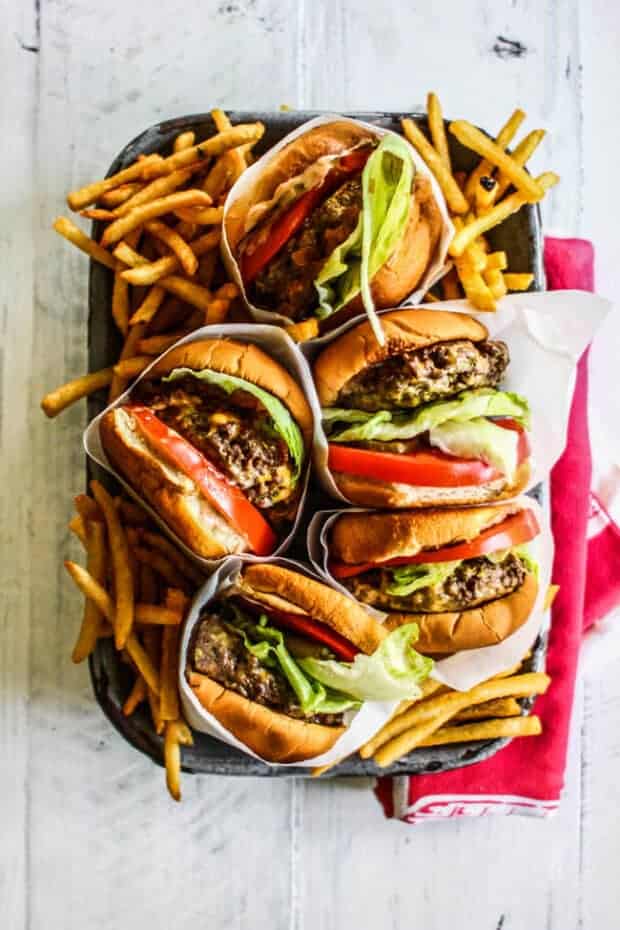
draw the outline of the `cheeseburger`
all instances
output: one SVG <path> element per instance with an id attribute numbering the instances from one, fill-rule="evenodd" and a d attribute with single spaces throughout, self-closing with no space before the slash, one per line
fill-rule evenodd
<path id="1" fill-rule="evenodd" d="M 517 503 L 484 507 L 388 513 L 345 513 L 334 522 L 329 543 L 329 572 L 360 602 L 388 613 L 387 628 L 413 622 L 419 626 L 419 638 L 415 647 L 424 653 L 444 654 L 498 643 L 520 627 L 531 614 L 538 593 L 537 566 L 527 546 L 540 532 L 536 517 L 532 510 Z"/>
<path id="2" fill-rule="evenodd" d="M 316 316 L 323 320 L 337 316 L 337 323 L 361 311 L 397 305 L 417 287 L 434 255 L 440 238 L 442 219 L 428 177 L 417 172 L 409 144 L 395 132 L 380 136 L 361 125 L 344 121 L 336 121 L 315 127 L 296 138 L 272 156 L 266 155 L 264 167 L 256 173 L 254 182 L 229 198 L 224 221 L 227 239 L 251 304 L 297 321 Z"/>
<path id="3" fill-rule="evenodd" d="M 190 638 L 186 661 L 186 680 L 200 704 L 245 745 L 270 762 L 294 762 L 311 758 L 328 750 L 344 732 L 351 712 L 359 709 L 365 700 L 390 701 L 416 698 L 420 693 L 419 683 L 430 673 L 432 662 L 412 649 L 418 631 L 413 623 L 389 632 L 355 601 L 310 577 L 282 567 L 263 563 L 244 567 L 237 581 L 204 607 Z"/>
<path id="4" fill-rule="evenodd" d="M 380 346 L 366 320 L 331 342 L 315 361 L 314 374 L 328 442 L 328 465 L 338 489 L 352 502 L 369 507 L 411 507 L 484 502 L 517 495 L 529 481 L 528 402 L 521 396 L 498 389 L 508 366 L 509 352 L 505 342 L 489 340 L 487 330 L 480 322 L 462 313 L 410 309 L 388 312 L 379 317 L 386 341 Z"/>
<path id="5" fill-rule="evenodd" d="M 199 556 L 212 559 L 232 553 L 248 552 L 263 556 L 272 552 L 296 515 L 312 434 L 312 413 L 298 384 L 285 369 L 256 346 L 223 339 L 198 341 L 175 348 L 158 361 L 131 393 L 128 401 L 106 413 L 100 423 L 100 437 L 107 456 L 116 469 L 156 511 L 181 540 Z"/>

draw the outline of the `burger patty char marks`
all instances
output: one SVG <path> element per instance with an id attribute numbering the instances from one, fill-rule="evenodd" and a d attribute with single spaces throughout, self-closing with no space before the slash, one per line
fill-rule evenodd
<path id="1" fill-rule="evenodd" d="M 269 508 L 289 501 L 296 491 L 293 481 L 293 465 L 287 444 L 272 428 L 271 419 L 258 400 L 244 391 L 237 391 L 229 395 L 217 387 L 190 376 L 170 382 L 142 382 L 137 390 L 135 399 L 147 404 L 161 420 L 188 440 L 241 489 L 252 503 L 261 508 Z"/>
<path id="2" fill-rule="evenodd" d="M 216 613 L 204 611 L 190 647 L 189 660 L 192 668 L 251 701 L 258 703 L 298 719 L 330 726 L 341 726 L 342 714 L 322 714 L 306 717 L 297 702 L 296 696 L 287 679 L 278 668 L 269 668 L 262 664 L 259 659 L 246 649 L 242 636 L 229 627 Z"/>
<path id="3" fill-rule="evenodd" d="M 358 600 L 380 609 L 424 613 L 465 610 L 511 594 L 523 584 L 527 571 L 524 564 L 517 554 L 511 552 L 500 562 L 494 562 L 483 556 L 461 562 L 450 576 L 438 584 L 421 588 L 405 596 L 391 595 L 387 589 L 395 583 L 392 571 L 385 569 L 374 569 L 359 576 L 344 580 L 345 585 Z"/>
<path id="4" fill-rule="evenodd" d="M 267 307 L 295 320 L 304 318 L 316 307 L 318 302 L 314 281 L 326 260 L 338 245 L 345 241 L 356 227 L 362 204 L 361 174 L 345 182 L 306 218 L 297 234 L 290 239 L 278 254 L 259 274 L 253 284 L 254 297 L 259 305 Z"/>
<path id="5" fill-rule="evenodd" d="M 467 389 L 483 387 L 495 387 L 501 380 L 509 362 L 508 346 L 502 341 L 485 341 L 474 343 L 469 340 L 455 340 L 435 344 L 389 357 L 383 361 L 368 367 L 345 383 L 339 394 L 337 405 L 370 411 L 398 408 L 415 408 L 427 402 L 450 396 Z"/>

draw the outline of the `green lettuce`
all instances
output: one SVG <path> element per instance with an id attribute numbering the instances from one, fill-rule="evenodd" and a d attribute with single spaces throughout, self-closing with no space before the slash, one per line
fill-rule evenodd
<path id="1" fill-rule="evenodd" d="M 163 381 L 172 381 L 184 377 L 191 376 L 215 385 L 230 395 L 240 389 L 255 396 L 267 410 L 273 421 L 274 428 L 286 443 L 291 454 L 295 467 L 294 479 L 299 478 L 304 458 L 304 443 L 299 427 L 284 404 L 278 398 L 251 382 L 241 378 L 208 369 L 194 370 L 187 368 L 179 368 L 173 370 Z"/>
<path id="2" fill-rule="evenodd" d="M 519 437 L 517 432 L 503 428 L 485 418 L 476 418 L 471 420 L 462 421 L 451 420 L 432 428 L 429 435 L 431 445 L 448 454 L 469 459 L 479 459 L 495 467 L 506 476 L 509 481 L 513 480 L 518 464 L 518 449 Z"/>
<path id="3" fill-rule="evenodd" d="M 418 624 L 413 623 L 403 625 L 390 633 L 372 655 L 358 654 L 352 664 L 331 660 L 322 660 L 309 657 L 299 660 L 299 664 L 307 674 L 327 687 L 347 693 L 360 700 L 389 701 L 418 698 L 421 692 L 419 685 L 429 674 L 433 666 L 432 660 L 417 653 L 412 646 L 418 636 Z"/>
<path id="4" fill-rule="evenodd" d="M 319 301 L 317 316 L 324 318 L 335 312 L 361 293 L 364 306 L 368 313 L 375 312 L 370 284 L 375 274 L 393 253 L 404 231 L 409 214 L 411 192 L 415 175 L 415 168 L 408 145 L 402 137 L 392 133 L 385 135 L 369 158 L 362 174 L 362 208 L 357 226 L 345 241 L 331 253 L 314 282 Z"/>

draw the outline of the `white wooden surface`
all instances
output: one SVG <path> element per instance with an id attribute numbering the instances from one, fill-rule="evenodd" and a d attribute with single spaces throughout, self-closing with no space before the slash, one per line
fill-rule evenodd
<path id="1" fill-rule="evenodd" d="M 559 170 L 563 183 L 546 204 L 546 221 L 556 231 L 594 236 L 599 250 L 599 290 L 608 295 L 617 287 L 618 143 L 617 97 L 620 12 L 615 0 L 446 0 L 443 4 L 356 0 L 157 0 L 0 0 L 0 298 L 2 413 L 0 424 L 0 926 L 5 930 L 111 930 L 140 927 L 348 930 L 370 927 L 480 930 L 611 930 L 620 924 L 617 865 L 620 848 L 620 689 L 617 659 L 600 669 L 577 696 L 566 788 L 560 814 L 550 821 L 503 818 L 408 827 L 383 820 L 366 780 L 327 784 L 212 778 L 185 779 L 185 804 L 175 806 L 164 793 L 160 771 L 122 742 L 96 708 L 84 670 L 67 661 L 81 607 L 60 568 L 60 556 L 78 553 L 66 530 L 71 495 L 83 487 L 83 465 L 79 442 L 85 410 L 73 409 L 53 424 L 45 422 L 36 405 L 45 389 L 85 369 L 86 263 L 49 229 L 67 190 L 101 174 L 123 143 L 156 120 L 213 107 L 407 108 L 422 101 L 428 88 L 439 90 L 447 111 L 494 129 L 515 103 L 528 110 L 531 125 L 552 130 L 534 164 Z M 523 44 L 523 54 L 511 55 L 500 36 Z"/>

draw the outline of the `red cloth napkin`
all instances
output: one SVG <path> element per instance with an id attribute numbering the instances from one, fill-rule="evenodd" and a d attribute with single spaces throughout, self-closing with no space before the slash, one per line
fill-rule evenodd
<path id="1" fill-rule="evenodd" d="M 533 739 L 516 739 L 490 759 L 457 770 L 427 775 L 379 779 L 375 791 L 387 815 L 413 824 L 424 820 L 497 813 L 545 815 L 557 809 L 564 778 L 568 737 L 577 662 L 585 617 L 588 625 L 620 600 L 619 580 L 608 578 L 610 545 L 615 547 L 615 560 L 620 553 L 620 532 L 609 520 L 597 535 L 587 540 L 588 521 L 591 516 L 591 459 L 587 415 L 587 352 L 579 363 L 564 453 L 552 471 L 550 480 L 551 520 L 556 548 L 552 578 L 561 587 L 553 606 L 546 665 L 553 681 L 547 693 L 537 699 L 535 709 L 543 724 L 543 734 Z M 544 255 L 549 289 L 594 290 L 594 257 L 591 243 L 584 240 L 546 238 Z M 586 569 L 595 571 L 586 590 Z"/>

